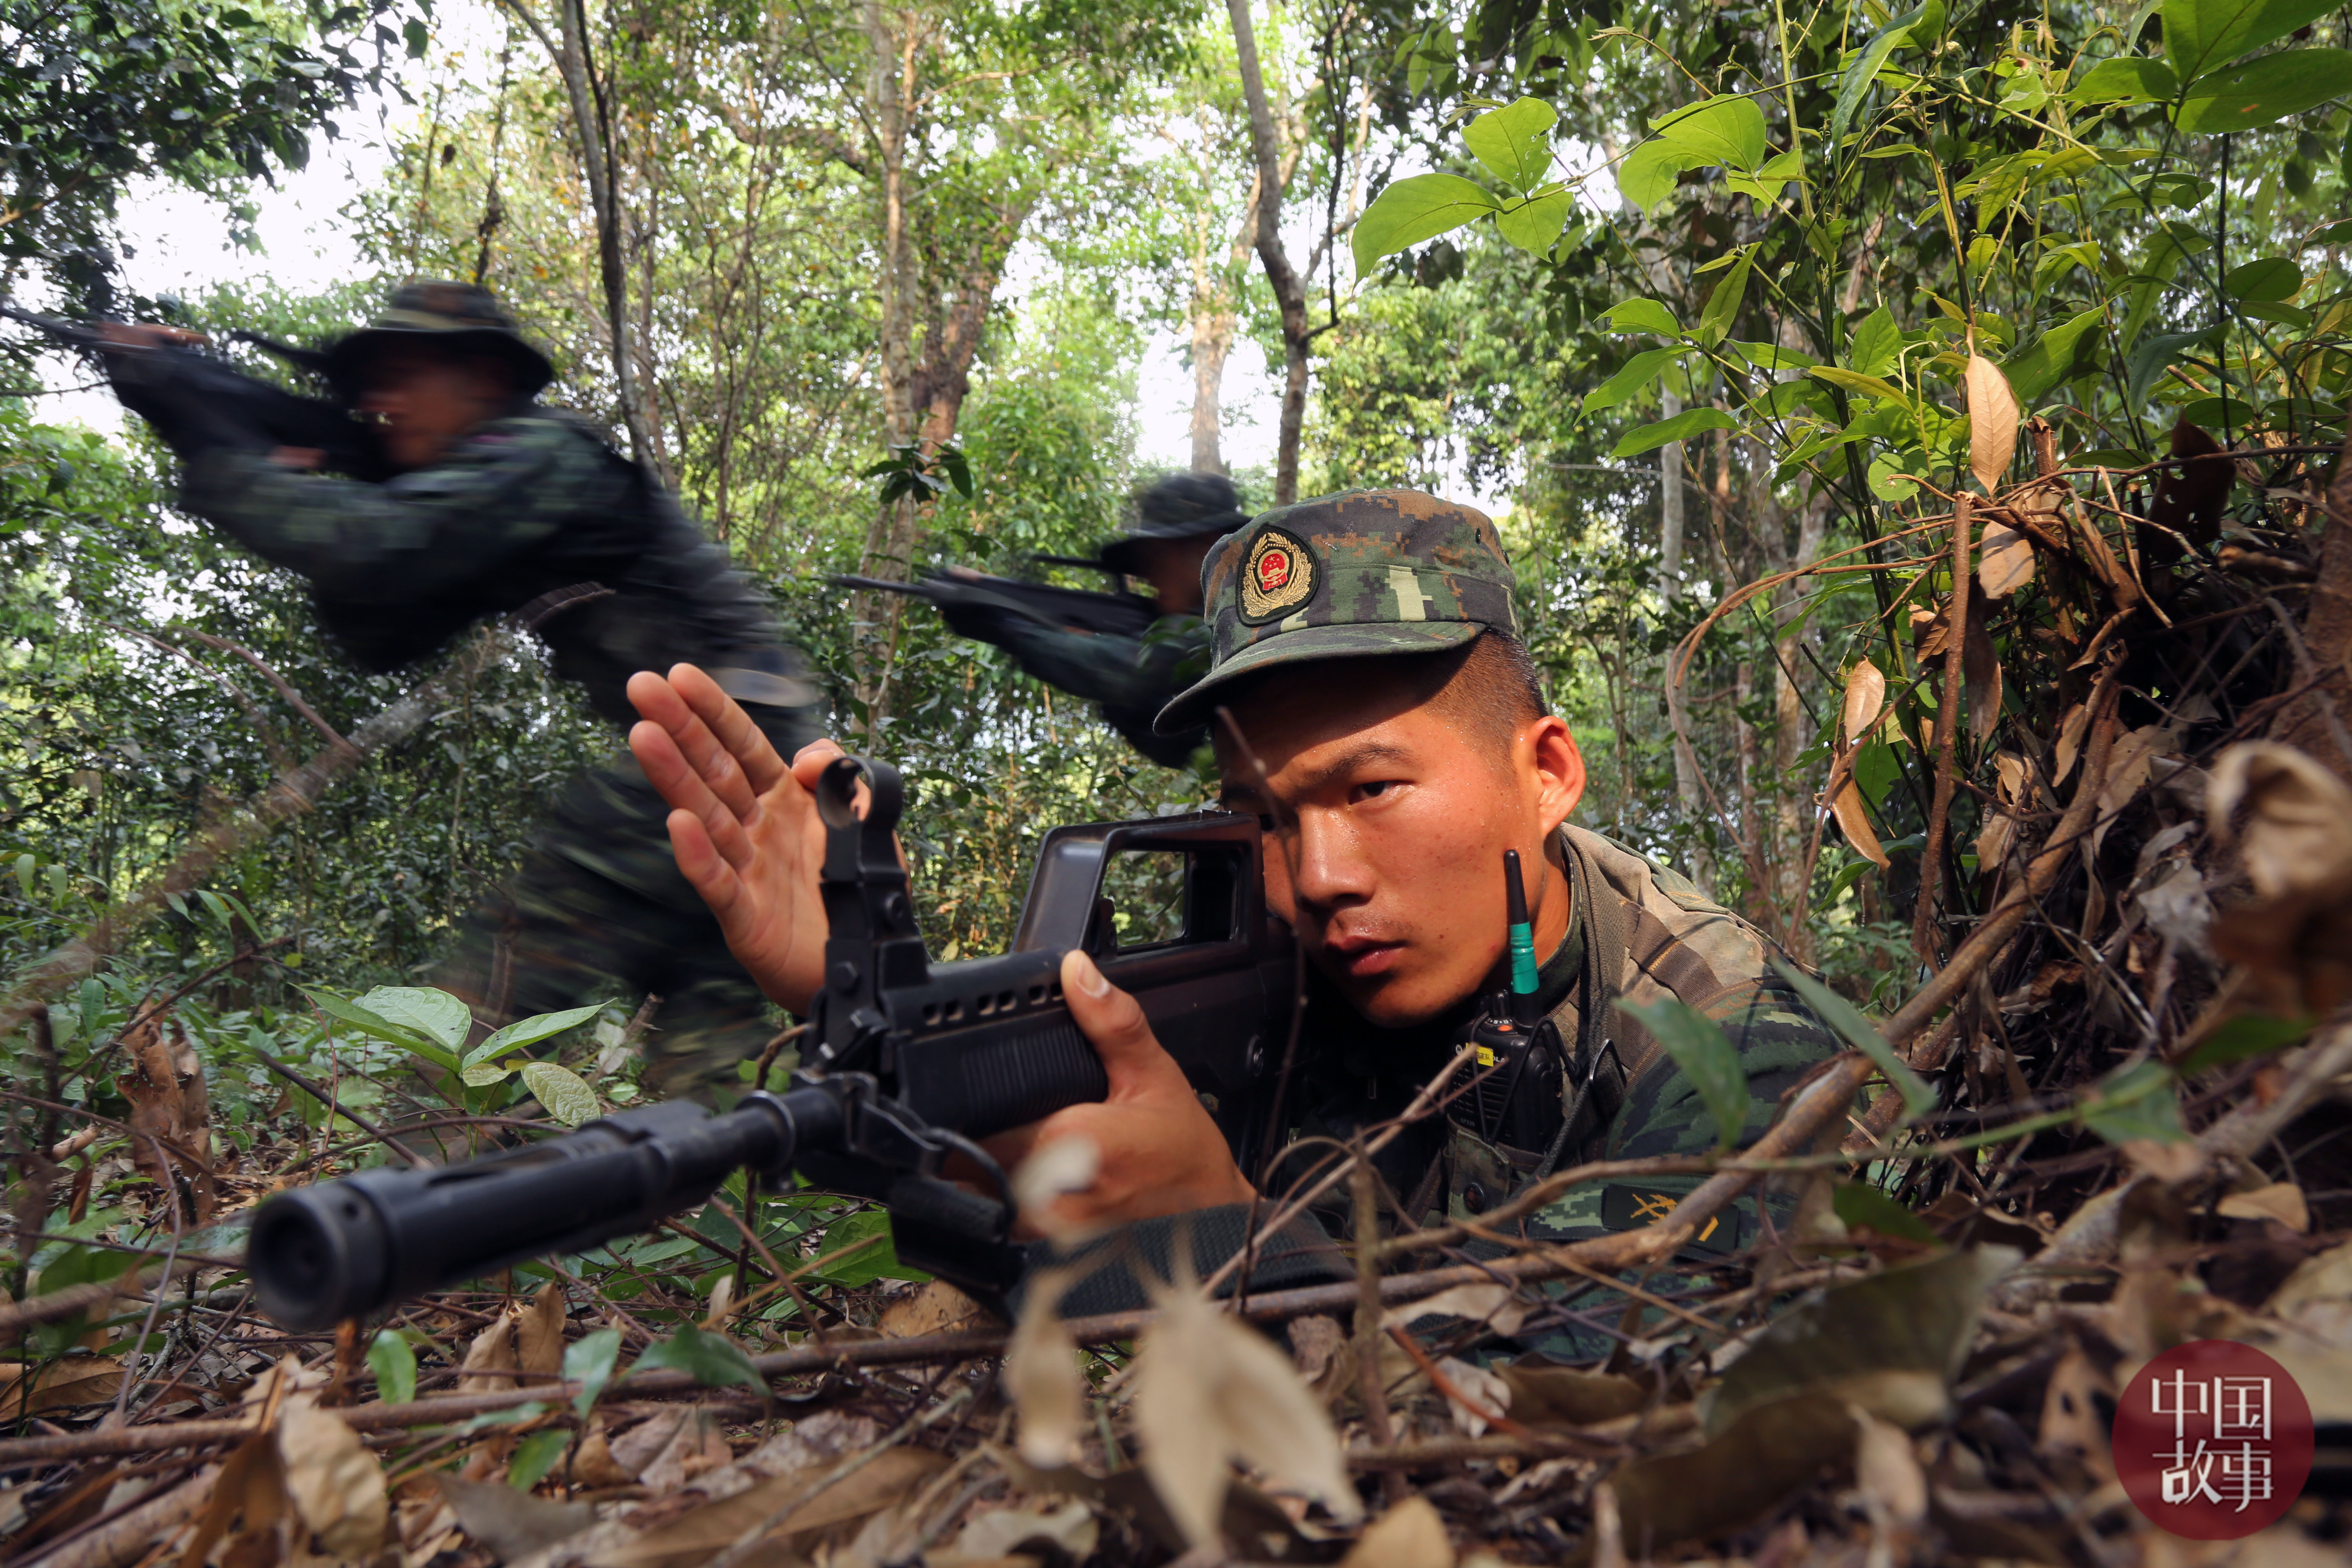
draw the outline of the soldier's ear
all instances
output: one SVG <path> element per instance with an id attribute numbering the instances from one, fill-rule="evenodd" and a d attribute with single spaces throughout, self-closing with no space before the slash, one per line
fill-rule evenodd
<path id="1" fill-rule="evenodd" d="M 1584 762 L 1568 724 L 1556 715 L 1547 714 L 1532 721 L 1522 731 L 1517 749 L 1525 758 L 1536 788 L 1536 805 L 1540 829 L 1547 837 L 1567 820 L 1580 802 L 1588 782 Z"/>

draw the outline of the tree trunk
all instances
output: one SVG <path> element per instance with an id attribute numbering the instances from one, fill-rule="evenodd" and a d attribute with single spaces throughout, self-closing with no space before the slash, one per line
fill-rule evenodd
<path id="1" fill-rule="evenodd" d="M 608 117 L 592 76 L 588 58 L 584 0 L 559 0 L 561 44 L 550 48 L 565 87 L 597 228 L 599 262 L 618 406 L 635 457 L 651 464 L 658 449 L 641 400 L 630 340 L 630 318 L 619 213 L 613 184 Z M 513 0 L 508 3 L 538 32 L 537 20 Z"/>
<path id="2" fill-rule="evenodd" d="M 1222 379 L 1236 324 L 1236 314 L 1196 290 L 1191 323 L 1191 343 L 1194 388 L 1191 422 L 1192 466 L 1194 470 L 1223 474 L 1226 470 L 1221 449 L 1222 405 L 1221 393 Z"/>
<path id="3" fill-rule="evenodd" d="M 907 106 L 920 39 L 911 21 L 903 36 L 893 30 L 890 16 L 877 0 L 866 0 L 862 12 L 871 54 L 866 97 L 877 143 L 883 261 L 880 293 L 879 352 L 885 442 L 896 447 L 916 439 L 912 347 L 915 265 L 907 200 Z M 855 640 L 856 689 L 866 708 L 866 737 L 869 744 L 878 740 L 887 719 L 889 680 L 902 615 L 902 595 L 857 592 L 850 599 L 851 621 L 868 629 Z M 916 534 L 916 502 L 908 497 L 877 508 L 861 554 L 859 573 L 890 581 L 904 581 Z"/>
<path id="4" fill-rule="evenodd" d="M 1660 598 L 1669 606 L 1678 595 L 1684 545 L 1685 512 L 1685 446 L 1675 441 L 1662 448 L 1660 456 Z M 1670 742 L 1675 769 L 1678 811 L 1685 826 L 1696 832 L 1710 818 L 1701 788 L 1696 758 L 1683 736 L 1688 728 L 1679 687 L 1669 687 L 1673 734 Z M 1716 878 L 1714 857 L 1705 846 L 1694 839 L 1687 851 L 1688 873 L 1703 890 L 1713 896 Z M 1669 390 L 1662 394 L 1661 418 L 1669 418 L 1682 411 L 1681 398 Z"/>
<path id="5" fill-rule="evenodd" d="M 1304 280 L 1293 267 L 1281 240 L 1280 221 L 1284 187 L 1279 144 L 1256 51 L 1248 0 L 1227 0 L 1259 179 L 1255 245 L 1276 300 L 1285 342 L 1286 377 L 1278 435 L 1275 505 L 1286 505 L 1297 500 L 1298 451 L 1307 383 L 1308 333 Z"/>

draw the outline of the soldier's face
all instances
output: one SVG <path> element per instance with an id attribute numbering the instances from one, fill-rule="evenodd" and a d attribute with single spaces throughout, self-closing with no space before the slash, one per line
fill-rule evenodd
<path id="1" fill-rule="evenodd" d="M 1200 581 L 1202 561 L 1217 536 L 1210 535 L 1193 539 L 1146 541 L 1139 552 L 1143 576 L 1152 584 L 1162 615 L 1200 615 L 1203 603 Z"/>
<path id="2" fill-rule="evenodd" d="M 404 472 L 431 465 L 457 440 L 499 414 L 512 399 L 511 386 L 502 368 L 493 361 L 469 356 L 462 358 L 420 347 L 389 349 L 378 353 L 366 369 L 359 407 L 376 420 L 378 439 L 391 466 Z"/>
<path id="3" fill-rule="evenodd" d="M 1569 902 L 1564 877 L 1549 851 L 1554 832 L 1581 797 L 1584 766 L 1565 723 L 1550 716 L 1523 725 L 1506 749 L 1441 700 L 1378 676 L 1378 661 L 1304 667 L 1296 676 L 1277 672 L 1241 699 L 1234 716 L 1265 773 L 1265 782 L 1225 736 L 1218 739 L 1227 806 L 1270 819 L 1265 876 L 1269 906 L 1292 926 L 1310 959 L 1368 1021 L 1388 1028 L 1424 1021 L 1476 994 L 1506 948 L 1503 851 L 1517 848 L 1526 868 L 1538 956 L 1548 956 L 1566 931 Z"/>

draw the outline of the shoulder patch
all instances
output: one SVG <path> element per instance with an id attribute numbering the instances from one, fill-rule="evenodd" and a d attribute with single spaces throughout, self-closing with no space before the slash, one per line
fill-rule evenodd
<path id="1" fill-rule="evenodd" d="M 1310 548 L 1300 538 L 1279 527 L 1266 527 L 1252 541 L 1244 563 L 1241 588 L 1242 621 L 1257 626 L 1277 618 L 1307 601 L 1314 594 L 1319 565 Z"/>
<path id="2" fill-rule="evenodd" d="M 1602 1190 L 1601 1223 L 1608 1231 L 1639 1230 L 1666 1218 L 1685 1194 L 1664 1189 L 1611 1184 Z M 1685 1247 L 1708 1252 L 1727 1254 L 1737 1250 L 1742 1225 L 1740 1213 L 1735 1208 L 1712 1216 Z"/>

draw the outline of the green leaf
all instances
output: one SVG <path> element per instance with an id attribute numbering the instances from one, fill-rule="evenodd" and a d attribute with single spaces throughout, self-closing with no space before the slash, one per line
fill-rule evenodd
<path id="1" fill-rule="evenodd" d="M 2352 92 L 2352 52 L 2336 49 L 2298 49 L 2265 56 L 2239 66 L 2210 73 L 2191 82 L 2176 119 L 2182 132 L 2197 134 L 2223 133 L 2259 128 Z"/>
<path id="2" fill-rule="evenodd" d="M 528 1435 L 519 1443 L 510 1462 L 507 1479 L 509 1485 L 519 1490 L 528 1492 L 551 1471 L 564 1453 L 573 1436 L 568 1429 L 557 1427 Z"/>
<path id="3" fill-rule="evenodd" d="M 1861 100 L 1894 49 L 1909 41 L 1916 27 L 1925 42 L 1941 30 L 1943 7 L 1938 0 L 1924 0 L 1921 5 L 1897 17 L 1874 36 L 1855 56 L 1843 74 L 1829 124 L 1828 145 L 1834 152 L 1859 107 Z"/>
<path id="4" fill-rule="evenodd" d="M 2050 329 L 2033 343 L 2011 357 L 2001 366 L 2020 404 L 2029 408 L 2054 388 L 2082 374 L 2103 342 L 2097 329 L 2105 320 L 2105 308 L 2094 308 Z"/>
<path id="5" fill-rule="evenodd" d="M 1877 375 L 1864 374 L 1836 366 L 1816 366 L 1808 371 L 1809 375 L 1846 391 L 1901 404 L 1907 404 L 1908 399 L 1899 388 Z"/>
<path id="6" fill-rule="evenodd" d="M 398 1025 L 356 1004 L 324 991 L 305 990 L 304 994 L 327 1016 L 357 1028 L 373 1037 L 415 1052 L 445 1070 L 457 1071 L 460 1066 L 457 1056 L 415 1030 Z"/>
<path id="7" fill-rule="evenodd" d="M 1668 418 L 1637 427 L 1622 437 L 1612 452 L 1612 457 L 1622 458 L 1642 454 L 1703 431 L 1738 428 L 1738 421 L 1723 411 L 1710 406 L 1687 409 Z"/>
<path id="8" fill-rule="evenodd" d="M 705 1386 L 747 1385 L 765 1394 L 766 1383 L 745 1352 L 722 1334 L 705 1331 L 690 1323 L 682 1326 L 670 1339 L 656 1342 L 636 1361 L 632 1371 L 638 1373 L 665 1368 L 683 1371 Z"/>
<path id="9" fill-rule="evenodd" d="M 1682 329 L 1669 309 L 1661 302 L 1647 299 L 1634 299 L 1618 302 L 1601 314 L 1614 331 L 1622 333 L 1652 332 L 1670 337 L 1679 336 Z"/>
<path id="10" fill-rule="evenodd" d="M 1882 377 L 1895 367 L 1903 343 L 1903 335 L 1888 309 L 1883 303 L 1855 327 L 1848 353 L 1851 371 L 1870 376 Z"/>
<path id="11" fill-rule="evenodd" d="M 2230 268 L 2221 280 L 2225 293 L 2242 301 L 2281 301 L 2292 298 L 2302 286 L 2305 278 L 2298 265 L 2289 258 L 2274 256 L 2257 258 Z"/>
<path id="12" fill-rule="evenodd" d="M 1871 1021 L 1850 1002 L 1825 984 L 1788 963 L 1775 958 L 1772 965 L 1824 1023 L 1869 1058 L 1903 1097 L 1906 1120 L 1914 1120 L 1934 1110 L 1937 1102 L 1937 1093 L 1892 1047 Z"/>
<path id="13" fill-rule="evenodd" d="M 1863 1183 L 1842 1183 L 1832 1190 L 1832 1207 L 1838 1217 L 1851 1229 L 1867 1228 L 1891 1237 L 1939 1245 L 1941 1238 L 1922 1220 L 1880 1188 Z"/>
<path id="14" fill-rule="evenodd" d="M 415 1030 L 449 1050 L 459 1049 L 472 1026 L 472 1017 L 465 1003 L 452 994 L 434 988 L 379 986 L 357 999 L 358 1006 L 397 1026 Z"/>
<path id="15" fill-rule="evenodd" d="M 387 1328 L 378 1331 L 370 1343 L 366 1359 L 377 1380 L 380 1399 L 386 1405 L 405 1404 L 414 1399 L 416 1378 L 416 1362 L 414 1349 L 404 1335 Z"/>
<path id="16" fill-rule="evenodd" d="M 2068 92 L 2068 98 L 2082 104 L 2155 102 L 2169 101 L 2179 94 L 2179 79 L 2171 68 L 2160 60 L 2139 56 L 2102 60 L 2084 75 Z"/>
<path id="17" fill-rule="evenodd" d="M 554 1063 L 532 1061 L 520 1068 L 520 1075 L 527 1087 L 554 1119 L 569 1127 L 576 1127 L 598 1116 L 600 1110 L 593 1089 L 576 1074 Z"/>
<path id="18" fill-rule="evenodd" d="M 2181 79 L 2187 80 L 2287 35 L 2336 8 L 2331 0 L 2166 0 L 2161 8 L 2164 49 Z"/>
<path id="19" fill-rule="evenodd" d="M 2134 349 L 2126 366 L 2126 395 L 2135 411 L 2145 405 L 2156 382 L 2167 367 L 2182 358 L 2185 351 L 2205 341 L 2211 329 L 2198 331 L 2158 334 L 2144 341 Z"/>
<path id="20" fill-rule="evenodd" d="M 2200 1042 L 2178 1067 L 2181 1077 L 2188 1078 L 2220 1066 L 2257 1056 L 2274 1054 L 2303 1040 L 2316 1026 L 2317 1020 L 2308 1016 L 2286 1017 L 2248 1014 L 2231 1018 Z"/>
<path id="21" fill-rule="evenodd" d="M 1524 96 L 1507 107 L 1482 113 L 1463 130 L 1464 143 L 1492 175 L 1524 192 L 1545 183 L 1552 158 L 1549 135 L 1559 118 L 1550 105 L 1538 99 Z"/>
<path id="22" fill-rule="evenodd" d="M 429 35 L 425 23 L 421 19 L 411 18 L 404 23 L 403 30 L 407 55 L 411 58 L 422 58 L 426 52 L 429 43 Z"/>
<path id="23" fill-rule="evenodd" d="M 1680 144 L 1663 138 L 1654 138 L 1636 146 L 1621 163 L 1616 175 L 1620 192 L 1625 200 L 1645 214 L 1652 213 L 1672 194 L 1680 174 L 1686 169 L 1702 165 L 1703 160 Z"/>
<path id="24" fill-rule="evenodd" d="M 2095 1094 L 2087 1098 L 2082 1111 L 2084 1123 L 2105 1142 L 2118 1145 L 2137 1139 L 2175 1143 L 2188 1139 L 2178 1100 L 2174 1072 L 2166 1064 L 2152 1058 L 2124 1066 L 2099 1081 Z"/>
<path id="25" fill-rule="evenodd" d="M 1496 197 L 1477 184 L 1456 175 L 1432 173 L 1397 181 L 1386 186 L 1357 222 L 1350 239 L 1358 275 L 1367 274 L 1377 259 L 1460 226 L 1495 210 L 1499 205 Z"/>
<path id="26" fill-rule="evenodd" d="M 582 1391 L 573 1400 L 575 1414 L 583 1420 L 614 1375 L 621 1345 L 621 1334 L 618 1329 L 607 1328 L 592 1331 L 566 1346 L 561 1368 L 564 1380 L 582 1383 Z"/>
<path id="27" fill-rule="evenodd" d="M 1559 239 L 1574 200 L 1570 193 L 1561 190 L 1533 198 L 1496 213 L 1496 231 L 1507 244 L 1538 256 L 1546 255 Z"/>
<path id="28" fill-rule="evenodd" d="M 1643 1005 L 1620 998 L 1616 1005 L 1643 1023 L 1690 1079 L 1716 1124 L 1719 1147 L 1729 1148 L 1738 1142 L 1747 1120 L 1749 1098 L 1745 1068 L 1738 1052 L 1714 1020 L 1671 994 Z"/>
<path id="29" fill-rule="evenodd" d="M 1754 172 L 1766 156 L 1767 138 L 1763 114 L 1751 98 L 1721 94 L 1652 121 L 1652 129 L 1663 137 L 1701 156 L 1705 163 L 1743 172 Z"/>
<path id="30" fill-rule="evenodd" d="M 887 1210 L 866 1209 L 830 1225 L 824 1232 L 825 1251 L 814 1276 L 827 1282 L 853 1289 L 884 1279 L 926 1280 L 929 1276 L 898 1260 Z"/>
<path id="31" fill-rule="evenodd" d="M 462 1058 L 467 1068 L 529 1047 L 594 1018 L 603 1009 L 603 1003 L 520 1019 L 499 1028 Z"/>
<path id="32" fill-rule="evenodd" d="M 1722 341 L 1735 323 L 1744 300 L 1756 250 L 1752 246 L 1741 253 L 1736 265 L 1715 287 L 1704 307 L 1693 335 L 1708 347 Z"/>
<path id="33" fill-rule="evenodd" d="M 480 1088 L 500 1082 L 512 1076 L 515 1069 L 510 1066 L 495 1063 L 478 1063 L 462 1068 L 459 1074 L 462 1082 L 470 1087 Z"/>
<path id="34" fill-rule="evenodd" d="M 1581 403 L 1581 415 L 1588 416 L 1614 406 L 1642 393 L 1671 364 L 1691 352 L 1685 347 L 1674 347 L 1645 351 L 1637 354 L 1599 387 L 1587 394 Z"/>

